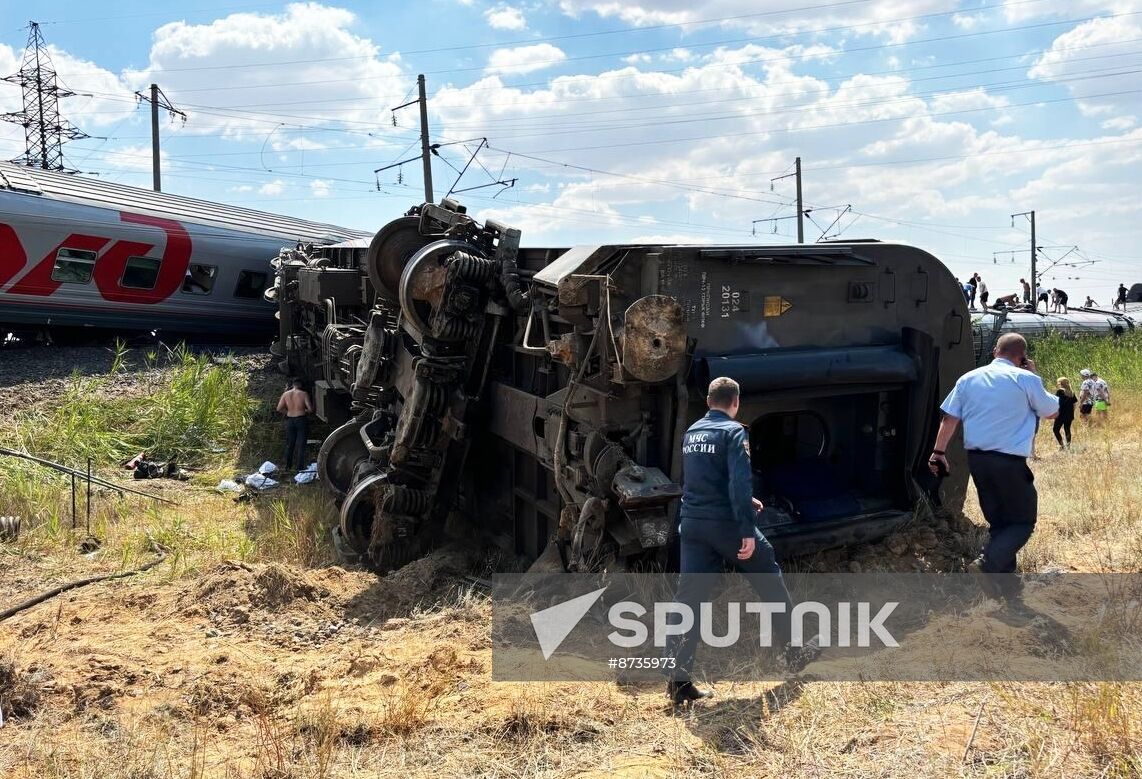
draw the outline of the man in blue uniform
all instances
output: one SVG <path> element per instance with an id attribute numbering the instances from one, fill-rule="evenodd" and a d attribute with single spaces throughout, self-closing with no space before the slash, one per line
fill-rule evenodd
<path id="1" fill-rule="evenodd" d="M 1015 573 L 1017 555 L 1033 534 L 1037 516 L 1037 496 L 1033 474 L 1025 461 L 1031 456 L 1038 419 L 1054 419 L 1059 413 L 1059 399 L 1047 392 L 1032 360 L 1027 357 L 1027 342 L 1020 334 L 1010 333 L 1000 336 L 994 349 L 994 361 L 962 375 L 940 407 L 944 414 L 928 464 L 933 473 L 947 473 L 949 466 L 945 453 L 958 426 L 963 423 L 969 470 L 977 490 L 981 510 L 989 525 L 989 540 L 981 555 L 968 566 L 970 572 L 1009 575 L 982 579 L 982 586 L 993 595 L 1004 597 L 1012 607 L 1020 606 L 1021 582 Z"/>
<path id="2" fill-rule="evenodd" d="M 740 386 L 730 378 L 720 377 L 710 382 L 707 399 L 709 412 L 686 431 L 682 439 L 683 493 L 680 514 L 680 582 L 674 601 L 688 605 L 695 617 L 693 628 L 683 636 L 672 636 L 668 652 L 676 661 L 666 691 L 676 705 L 712 695 L 694 686 L 690 678 L 698 637 L 699 605 L 710 597 L 711 574 L 720 573 L 727 562 L 745 574 L 763 602 L 785 604 L 784 612 L 773 619 L 774 646 L 785 647 L 785 663 L 790 670 L 799 670 L 819 653 L 815 639 L 798 648 L 788 646 L 791 601 L 772 547 L 755 525 L 755 515 L 763 506 L 753 495 L 748 438 L 745 427 L 734 420 L 740 405 Z"/>

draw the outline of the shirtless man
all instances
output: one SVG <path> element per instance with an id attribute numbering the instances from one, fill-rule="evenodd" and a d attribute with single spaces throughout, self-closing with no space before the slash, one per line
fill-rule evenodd
<path id="1" fill-rule="evenodd" d="M 312 412 L 313 408 L 308 393 L 303 390 L 301 379 L 293 379 L 292 387 L 283 392 L 275 410 L 285 413 L 286 451 L 283 469 L 288 469 L 296 463 L 296 471 L 305 469 L 305 461 L 307 434 L 307 414 Z"/>

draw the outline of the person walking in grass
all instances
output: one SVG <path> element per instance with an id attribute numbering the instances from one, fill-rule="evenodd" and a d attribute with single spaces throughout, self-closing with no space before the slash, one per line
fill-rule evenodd
<path id="1" fill-rule="evenodd" d="M 1094 403 L 1093 393 L 1094 389 L 1093 372 L 1087 368 L 1080 371 L 1081 382 L 1078 399 L 1080 415 L 1083 420 L 1084 424 L 1090 426 Z"/>
<path id="2" fill-rule="evenodd" d="M 1056 418 L 1053 427 L 1054 435 L 1059 444 L 1060 450 L 1069 448 L 1072 440 L 1071 426 L 1074 420 L 1075 409 L 1078 399 L 1071 387 L 1069 379 L 1065 377 L 1058 377 L 1056 396 L 1059 400 L 1059 414 Z"/>
<path id="3" fill-rule="evenodd" d="M 940 407 L 944 413 L 928 463 L 933 474 L 946 474 L 950 468 L 945 452 L 961 422 L 970 473 L 978 493 L 981 510 L 989 525 L 989 541 L 980 556 L 967 567 L 971 572 L 991 574 L 1014 574 L 1017 555 L 1033 534 L 1037 516 L 1037 496 L 1033 474 L 1028 464 L 1037 419 L 1054 419 L 1059 413 L 1059 399 L 1047 392 L 1027 354 L 1027 341 L 1017 333 L 1002 334 L 995 345 L 993 362 L 962 375 Z M 1015 611 L 1021 608 L 1021 582 L 1015 575 L 995 578 L 985 577 L 983 587 L 992 594 L 1004 598 Z"/>
<path id="4" fill-rule="evenodd" d="M 1109 407 L 1110 403 L 1110 389 L 1108 383 L 1097 374 L 1097 372 L 1092 371 L 1091 376 L 1092 382 L 1093 414 L 1095 422 L 1100 426 L 1105 424 L 1108 418 Z"/>

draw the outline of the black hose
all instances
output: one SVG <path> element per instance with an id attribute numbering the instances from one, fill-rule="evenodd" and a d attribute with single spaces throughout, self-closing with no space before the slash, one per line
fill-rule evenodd
<path id="1" fill-rule="evenodd" d="M 59 595 L 67 591 L 102 581 L 130 577 L 144 572 L 153 568 L 164 561 L 167 556 L 166 550 L 156 544 L 152 540 L 152 546 L 158 557 L 137 569 L 81 579 L 66 583 L 34 597 L 17 605 L 0 612 L 0 622 L 12 616 Z"/>

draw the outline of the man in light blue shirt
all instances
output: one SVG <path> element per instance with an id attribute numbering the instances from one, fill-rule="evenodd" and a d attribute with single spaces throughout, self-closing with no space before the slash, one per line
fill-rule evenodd
<path id="1" fill-rule="evenodd" d="M 1021 335 L 1010 333 L 1000 336 L 995 348 L 993 362 L 963 375 L 940 407 L 944 413 L 929 464 L 933 473 L 947 472 L 949 467 L 944 451 L 962 420 L 970 472 L 978 492 L 981 509 L 990 527 L 990 539 L 982 554 L 968 568 L 982 573 L 1014 573 L 1016 566 L 1016 555 L 1029 539 L 1035 526 L 1037 511 L 1037 494 L 1032 473 L 1026 462 L 1031 453 L 1038 418 L 1051 419 L 1058 415 L 1058 399 L 1046 391 L 1032 361 L 1026 357 L 1027 343 Z M 1007 583 L 1016 590 L 1005 592 L 1009 598 L 1018 597 L 1017 584 Z"/>

